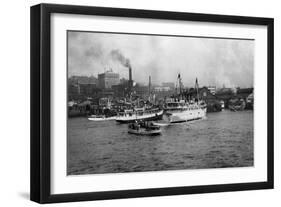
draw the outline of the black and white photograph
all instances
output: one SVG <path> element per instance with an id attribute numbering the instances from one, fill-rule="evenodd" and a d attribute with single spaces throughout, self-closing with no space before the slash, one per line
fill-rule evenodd
<path id="1" fill-rule="evenodd" d="M 75 175 L 136 172 L 178 170 L 197 170 L 201 169 L 254 167 L 254 59 L 254 55 L 255 39 L 189 36 L 176 36 L 161 34 L 141 34 L 117 33 L 94 31 L 80 31 L 68 30 L 67 35 L 67 158 L 67 175 Z"/>

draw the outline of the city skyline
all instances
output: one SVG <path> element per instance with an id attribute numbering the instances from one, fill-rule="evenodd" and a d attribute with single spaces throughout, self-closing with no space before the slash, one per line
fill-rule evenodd
<path id="1" fill-rule="evenodd" d="M 132 67 L 133 80 L 138 83 L 147 83 L 149 75 L 152 77 L 152 82 L 161 85 L 162 82 L 176 82 L 177 74 L 181 74 L 183 84 L 187 87 L 193 86 L 197 77 L 201 86 L 234 87 L 253 87 L 254 55 L 254 40 L 224 39 L 184 37 L 164 36 L 135 35 L 104 33 L 74 32 L 68 32 L 68 76 L 92 76 L 97 77 L 99 74 L 111 69 L 116 73 L 120 74 L 120 78 L 124 78 L 128 79 L 128 64 Z"/>
<path id="2" fill-rule="evenodd" d="M 86 76 L 80 75 L 82 76 L 77 75 L 74 75 L 69 77 L 67 78 L 70 79 L 76 78 L 74 79 L 81 78 L 85 78 L 92 79 L 92 80 L 87 80 L 86 83 L 85 82 L 85 80 L 84 80 L 78 83 L 82 84 L 97 84 L 97 86 L 99 85 L 98 82 L 98 76 L 92 75 Z M 178 83 L 169 81 L 171 82 L 161 82 L 157 83 L 151 82 L 151 86 L 156 87 L 162 86 L 166 86 L 168 84 L 173 84 L 173 88 L 176 88 Z M 223 84 L 222 86 L 210 85 L 200 85 L 200 82 L 198 82 L 200 88 L 205 87 L 215 87 L 216 89 L 227 88 L 231 88 L 231 87 L 228 87 L 227 86 Z M 140 86 L 149 86 L 149 82 L 135 82 L 135 84 L 137 84 Z M 120 80 L 119 84 L 125 83 L 123 82 L 129 80 L 126 78 L 120 77 L 119 82 Z M 184 85 L 183 83 L 183 87 L 186 88 L 194 88 L 194 85 L 196 84 Z M 235 86 L 237 87 L 232 87 L 233 88 L 254 88 L 252 87 L 245 87 Z M 93 79 L 94 77 L 95 81 L 93 81 Z M 103 73 L 98 74 L 99 75 Z M 79 82 L 75 82 L 77 83 Z"/>

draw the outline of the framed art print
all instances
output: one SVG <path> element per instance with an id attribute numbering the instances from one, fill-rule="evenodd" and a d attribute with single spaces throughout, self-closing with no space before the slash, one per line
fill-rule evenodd
<path id="1" fill-rule="evenodd" d="M 202 14 L 144 10 L 44 4 L 31 7 L 31 200 L 42 203 L 110 199 L 247 190 L 273 188 L 273 19 L 269 18 Z"/>

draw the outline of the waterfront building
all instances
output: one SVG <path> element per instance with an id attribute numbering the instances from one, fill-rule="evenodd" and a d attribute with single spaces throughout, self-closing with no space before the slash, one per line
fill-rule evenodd
<path id="1" fill-rule="evenodd" d="M 79 95 L 79 93 L 78 89 L 78 87 L 79 89 L 78 84 L 68 84 L 68 96 L 75 96 Z"/>
<path id="2" fill-rule="evenodd" d="M 199 98 L 200 100 L 204 100 L 206 102 L 214 101 L 218 100 L 218 98 L 210 92 L 210 90 L 206 87 L 201 87 L 203 88 L 198 88 L 198 93 L 197 90 L 195 88 L 191 88 L 186 92 L 183 94 L 185 95 L 187 99 L 192 100 L 197 100 Z"/>
<path id="3" fill-rule="evenodd" d="M 112 88 L 113 85 L 118 85 L 120 83 L 119 74 L 117 73 L 115 73 L 111 71 L 106 71 L 105 73 L 99 74 L 98 75 L 98 84 L 99 88 L 104 89 L 108 89 Z"/>
<path id="4" fill-rule="evenodd" d="M 96 84 L 97 86 L 98 82 L 98 79 L 96 77 L 92 76 L 72 76 L 68 78 L 68 84 L 79 84 L 77 83 L 84 84 Z"/>
<path id="5" fill-rule="evenodd" d="M 149 96 L 149 86 L 142 86 L 138 84 L 133 88 L 133 90 L 137 96 L 144 97 Z"/>
<path id="6" fill-rule="evenodd" d="M 171 90 L 172 89 L 168 86 L 155 86 L 153 90 L 155 90 L 153 91 L 157 93 L 158 92 L 162 92 Z"/>
<path id="7" fill-rule="evenodd" d="M 225 108 L 228 108 L 229 102 L 235 95 L 236 90 L 235 90 L 232 88 L 224 88 L 226 87 L 218 89 L 216 93 L 216 97 L 220 98 L 219 99 L 224 101 L 224 104 Z"/>
<path id="8" fill-rule="evenodd" d="M 215 95 L 216 93 L 216 86 L 209 86 L 207 87 L 211 94 Z"/>
<path id="9" fill-rule="evenodd" d="M 253 93 L 253 88 L 237 88 L 237 97 L 238 95 L 241 99 L 242 98 L 246 100 L 249 95 Z"/>
<path id="10" fill-rule="evenodd" d="M 98 97 L 103 97 L 112 99 L 114 96 L 114 90 L 112 89 L 104 89 L 100 91 L 98 95 Z"/>
<path id="11" fill-rule="evenodd" d="M 87 98 L 88 97 L 94 97 L 98 95 L 101 89 L 97 88 L 96 84 L 85 84 L 81 83 L 71 84 L 69 82 L 68 87 L 68 99 L 71 100 L 83 100 Z"/>
<path id="12" fill-rule="evenodd" d="M 93 76 L 72 76 L 68 78 L 68 99 L 71 100 L 84 100 L 88 97 L 93 97 L 97 95 L 99 93 L 100 89 L 97 88 L 97 78 Z"/>
<path id="13" fill-rule="evenodd" d="M 96 84 L 85 84 L 79 83 L 78 86 L 79 92 L 78 90 L 79 94 L 80 94 L 88 96 L 93 96 L 98 92 Z"/>
<path id="14" fill-rule="evenodd" d="M 174 90 L 175 88 L 175 83 L 171 82 L 163 82 L 162 85 L 164 87 L 168 87 L 171 89 L 169 90 Z"/>
<path id="15" fill-rule="evenodd" d="M 114 92 L 114 96 L 117 97 L 124 97 L 126 96 L 127 88 L 128 87 L 127 84 L 117 84 L 119 85 L 114 85 L 113 84 L 112 89 Z"/>

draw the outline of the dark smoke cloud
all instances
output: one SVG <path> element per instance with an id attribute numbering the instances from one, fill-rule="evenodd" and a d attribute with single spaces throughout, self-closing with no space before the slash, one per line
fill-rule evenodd
<path id="1" fill-rule="evenodd" d="M 116 49 L 115 49 L 111 51 L 110 54 L 113 59 L 113 60 L 117 61 L 123 65 L 123 66 L 127 67 L 131 67 L 130 60 L 123 55 L 120 50 Z"/>

